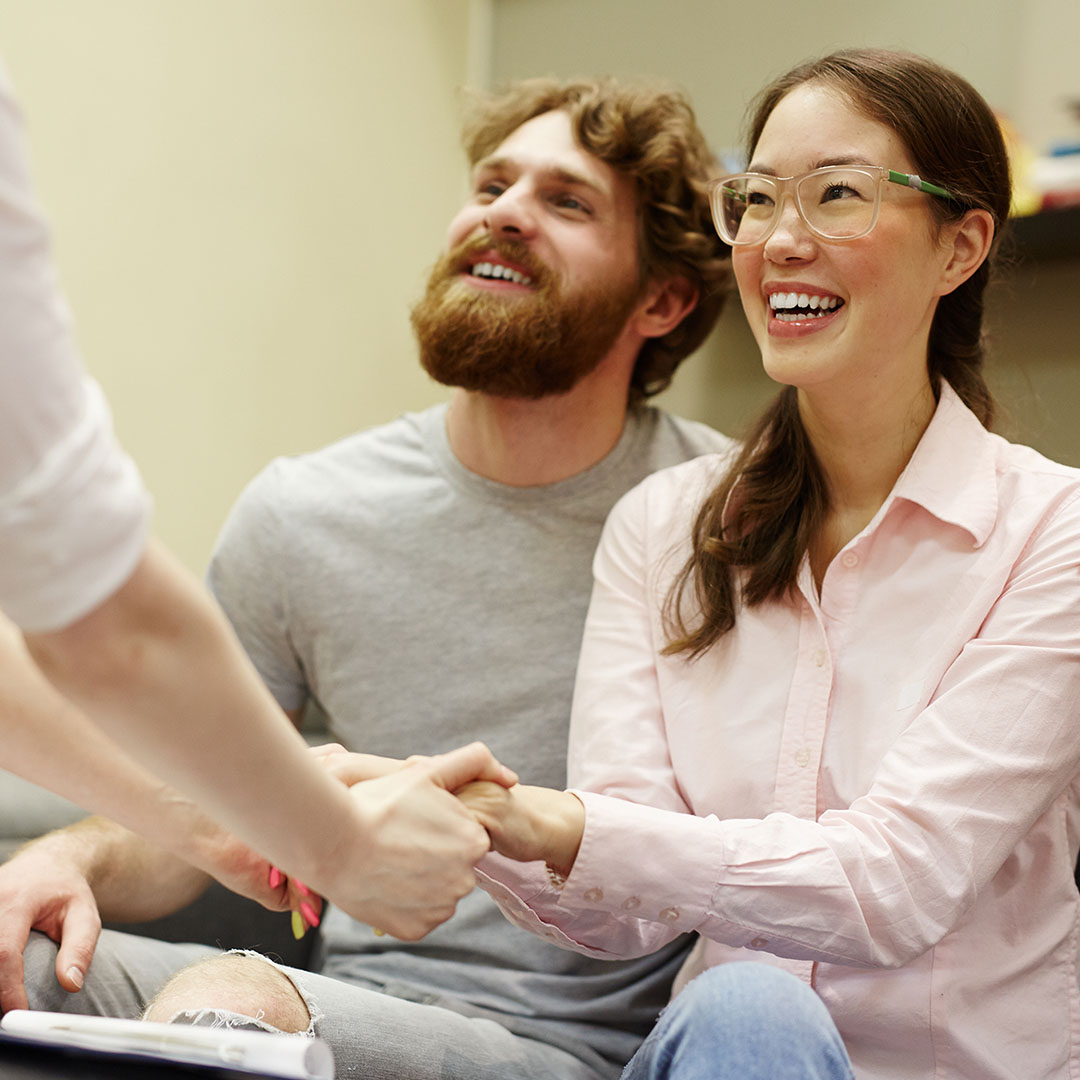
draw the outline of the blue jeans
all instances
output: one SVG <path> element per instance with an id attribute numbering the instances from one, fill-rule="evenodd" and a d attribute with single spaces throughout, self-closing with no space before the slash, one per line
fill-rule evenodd
<path id="1" fill-rule="evenodd" d="M 841 1039 L 826 1008 L 812 990 L 794 976 L 760 962 L 728 963 L 709 969 L 688 984 L 661 1015 L 656 1026 L 623 1071 L 622 1080 L 853 1080 L 853 1071 Z"/>

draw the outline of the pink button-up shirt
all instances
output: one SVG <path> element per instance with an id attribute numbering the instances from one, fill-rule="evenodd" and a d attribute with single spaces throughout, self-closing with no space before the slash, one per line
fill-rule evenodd
<path id="1" fill-rule="evenodd" d="M 584 837 L 573 871 L 561 892 L 549 885 L 539 866 L 488 858 L 486 885 L 512 920 L 565 946 L 610 956 L 645 954 L 684 930 L 700 934 L 676 987 L 715 963 L 751 959 L 783 966 L 815 987 L 840 1029 L 860 1080 L 1035 1080 L 1080 1077 L 1080 899 L 1073 881 L 1080 825 L 1080 473 L 986 432 L 947 385 L 911 461 L 874 519 L 829 565 L 819 594 L 804 562 L 795 600 L 741 611 L 735 628 L 697 662 L 659 655 L 666 640 L 659 615 L 671 578 L 684 561 L 695 509 L 725 464 L 714 455 L 659 473 L 628 494 L 613 511 L 601 542 L 574 703 L 569 775 L 587 807 Z"/>

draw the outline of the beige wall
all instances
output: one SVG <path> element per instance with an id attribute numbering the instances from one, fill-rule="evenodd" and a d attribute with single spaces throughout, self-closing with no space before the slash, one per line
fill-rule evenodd
<path id="1" fill-rule="evenodd" d="M 38 190 L 54 224 L 59 261 L 89 365 L 107 387 L 122 439 L 136 456 L 157 499 L 157 531 L 199 573 L 221 521 L 241 485 L 273 455 L 310 448 L 444 396 L 418 369 L 407 314 L 463 190 L 456 90 L 462 85 L 543 72 L 653 71 L 686 85 L 715 147 L 731 146 L 746 101 L 765 76 L 808 54 L 851 41 L 925 50 L 962 71 L 1041 139 L 1060 133 L 1060 119 L 1046 103 L 1061 93 L 1066 44 L 1080 38 L 1080 5 L 1071 0 L 982 0 L 977 4 L 914 0 L 895 5 L 814 5 L 776 0 L 763 23 L 757 9 L 714 0 L 393 0 L 0 0 L 0 49 L 24 105 Z M 992 314 L 1006 395 L 1024 436 L 1057 456 L 1080 463 L 1078 350 L 1064 320 L 1080 285 L 1080 260 L 1026 268 L 999 297 Z M 666 400 L 673 408 L 732 430 L 772 392 L 735 303 L 712 340 L 688 365 Z"/>
<path id="2" fill-rule="evenodd" d="M 274 455 L 313 447 L 442 396 L 417 367 L 407 315 L 463 190 L 456 91 L 466 80 L 469 57 L 469 0 L 92 0 L 0 0 L 0 50 L 24 108 L 37 187 L 54 227 L 62 278 L 75 312 L 82 349 L 113 403 L 119 435 L 137 459 L 157 500 L 157 530 L 199 574 L 227 509 L 245 481 Z"/>
<path id="3" fill-rule="evenodd" d="M 910 0 L 886 5 L 839 1 L 824 7 L 799 0 L 774 0 L 766 8 L 723 0 L 638 0 L 493 0 L 494 81 L 538 74 L 647 73 L 674 79 L 690 93 L 705 133 L 718 153 L 738 145 L 740 122 L 747 103 L 766 80 L 802 59 L 846 45 L 903 48 L 928 54 L 968 77 L 996 107 L 1006 112 L 1037 147 L 1077 129 L 1062 105 L 1067 95 L 1080 99 L 1080 71 L 1074 55 L 1080 36 L 1080 4 L 1073 0 Z M 1062 460 L 1080 465 L 1080 348 L 1070 319 L 1080 281 L 1080 257 L 1063 262 L 1021 266 L 991 297 L 988 319 L 993 347 L 992 381 L 1013 422 L 1002 428 Z M 686 364 L 664 400 L 673 409 L 735 432 L 775 390 L 760 371 L 755 348 L 736 301 L 730 304 L 713 339 Z"/>

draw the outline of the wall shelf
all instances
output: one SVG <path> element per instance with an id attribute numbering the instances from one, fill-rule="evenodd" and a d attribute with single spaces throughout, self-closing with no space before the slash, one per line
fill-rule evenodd
<path id="1" fill-rule="evenodd" d="M 1006 252 L 1026 261 L 1042 261 L 1073 258 L 1080 258 L 1080 205 L 1045 211 L 1033 215 L 1012 219 L 1009 226 L 1010 236 Z"/>

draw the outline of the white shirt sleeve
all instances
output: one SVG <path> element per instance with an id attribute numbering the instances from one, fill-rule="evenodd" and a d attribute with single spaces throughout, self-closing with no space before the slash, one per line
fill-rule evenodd
<path id="1" fill-rule="evenodd" d="M 134 463 L 115 443 L 108 406 L 101 391 L 85 371 L 74 342 L 69 315 L 56 278 L 47 226 L 32 194 L 21 140 L 20 117 L 4 72 L 0 68 L 0 608 L 27 631 L 59 629 L 95 608 L 129 577 L 145 547 L 151 505 Z"/>

